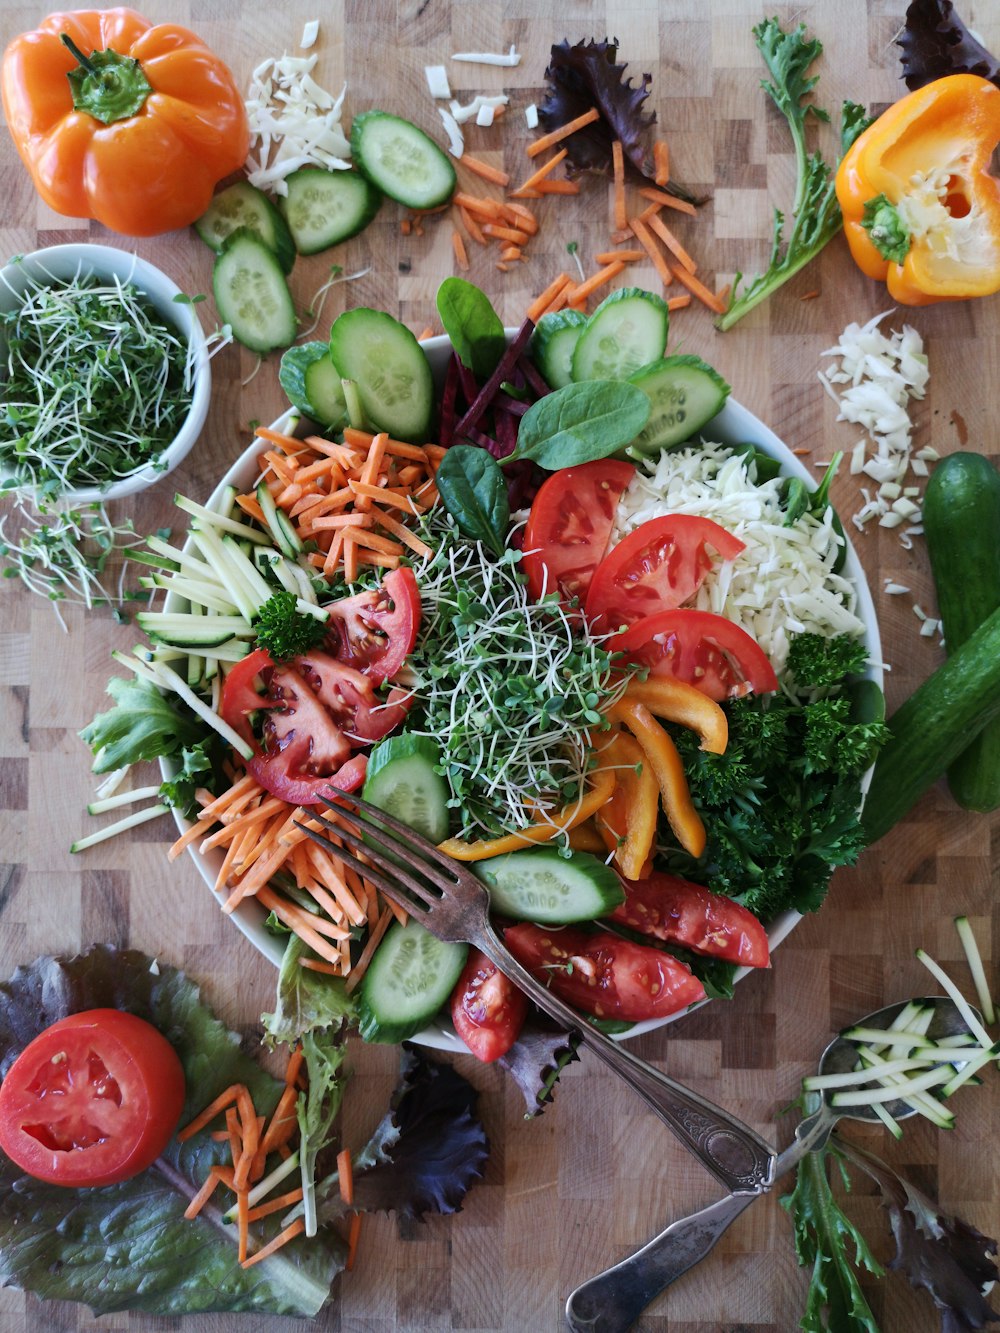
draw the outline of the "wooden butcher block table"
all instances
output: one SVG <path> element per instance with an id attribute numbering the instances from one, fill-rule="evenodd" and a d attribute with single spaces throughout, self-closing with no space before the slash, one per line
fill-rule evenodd
<path id="1" fill-rule="evenodd" d="M 773 205 L 789 205 L 795 174 L 786 127 L 759 89 L 763 70 L 750 28 L 777 8 L 744 0 L 643 0 L 618 4 L 418 0 L 320 5 L 238 0 L 149 0 L 147 17 L 190 25 L 231 67 L 242 88 L 261 59 L 296 49 L 306 19 L 320 18 L 316 80 L 336 93 L 348 82 L 345 118 L 373 105 L 410 117 L 444 140 L 423 67 L 445 63 L 456 97 L 507 90 L 509 112 L 491 128 L 468 127 L 468 150 L 520 178 L 529 171 L 524 105 L 541 99 L 550 45 L 562 39 L 617 37 L 631 74 L 652 73 L 651 97 L 677 179 L 712 197 L 696 218 L 675 217 L 710 286 L 766 265 Z M 719 1187 L 627 1090 L 587 1054 L 563 1075 L 553 1107 L 526 1123 L 521 1097 L 498 1070 L 458 1059 L 477 1089 L 492 1149 L 485 1176 L 456 1216 L 413 1223 L 369 1217 L 355 1271 L 338 1279 L 330 1305 L 313 1324 L 247 1315 L 197 1315 L 182 1321 L 187 1333 L 234 1333 L 311 1327 L 365 1333 L 405 1330 L 559 1330 L 567 1292 L 682 1214 L 717 1197 Z M 100 941 L 139 948 L 189 972 L 219 1015 L 257 1046 L 260 1013 L 273 1004 L 276 972 L 219 911 L 189 857 L 166 861 L 175 828 L 168 818 L 73 857 L 70 840 L 92 830 L 90 754 L 76 734 L 107 703 L 110 651 L 136 642 L 135 627 L 115 625 L 106 613 L 67 608 L 65 632 L 48 604 L 9 580 L 0 601 L 0 977 L 45 952 L 71 952 Z M 935 988 L 913 954 L 920 945 L 965 977 L 951 918 L 968 914 L 994 970 L 1000 914 L 995 905 L 1000 819 L 960 811 L 941 784 L 852 869 L 836 872 L 827 903 L 776 951 L 772 969 L 743 980 L 732 1003 L 720 1002 L 634 1043 L 634 1050 L 785 1144 L 793 1118 L 775 1121 L 835 1030 L 880 1005 Z M 859 275 L 839 235 L 814 263 L 730 332 L 721 335 L 698 304 L 673 316 L 670 348 L 704 356 L 733 385 L 733 395 L 812 462 L 853 446 L 861 431 L 840 421 L 816 375 L 844 326 L 892 307 L 884 288 Z M 639 1327 L 676 1333 L 796 1329 L 808 1284 L 794 1257 L 789 1220 L 773 1195 L 746 1212 L 710 1257 L 651 1308 Z M 923 335 L 931 369 L 929 393 L 915 408 L 916 444 L 997 454 L 1000 298 L 896 312 Z M 297 263 L 291 282 L 301 310 L 335 264 L 367 276 L 329 291 L 317 337 L 348 304 L 386 309 L 413 327 L 439 326 L 433 297 L 440 281 L 455 271 L 449 215 L 427 219 L 422 236 L 400 234 L 401 209 L 388 203 L 368 231 L 334 251 Z M 949 1209 L 993 1236 L 1000 1225 L 1000 1085 L 991 1069 L 982 1089 L 962 1095 L 956 1129 L 943 1134 L 918 1117 L 897 1145 L 882 1131 L 849 1124 L 850 1136 L 875 1148 Z M 264 361 L 232 345 L 214 358 L 212 410 L 201 438 L 181 470 L 137 501 L 120 502 L 142 532 L 177 524 L 173 490 L 202 499 L 250 440 L 251 422 L 271 422 L 284 408 L 275 354 Z M 824 43 L 818 100 L 833 111 L 845 96 L 880 109 L 903 93 L 894 38 L 903 19 L 903 0 L 819 0 L 776 9 L 785 24 L 801 18 Z M 943 660 L 938 638 L 921 637 L 914 601 L 934 615 L 935 598 L 923 539 L 907 552 L 891 530 L 848 526 L 874 591 L 893 709 Z M 526 262 L 498 272 L 495 252 L 472 245 L 470 278 L 486 289 L 506 324 L 519 324 L 530 301 L 568 264 L 571 241 L 590 271 L 612 228 L 609 186 L 586 178 L 579 197 L 542 199 Z M 188 293 L 211 292 L 211 254 L 192 231 L 133 241 L 44 208 L 5 133 L 0 136 L 0 256 L 75 240 L 123 245 L 160 266 Z M 0 1292 L 2 1333 L 100 1328 L 131 1333 L 182 1325 L 137 1315 L 93 1319 L 84 1308 Z M 396 1049 L 352 1043 L 346 1141 L 359 1143 L 381 1116 L 399 1069 Z M 895 1274 L 864 1285 L 885 1333 L 918 1333 L 939 1327 L 931 1302 Z M 885 1215 L 863 1182 L 846 1205 L 885 1259 L 891 1254 Z M 962 15 L 992 49 L 1000 49 L 998 6 L 964 0 Z M 450 63 L 455 51 L 506 51 L 514 42 L 522 60 L 514 69 Z M 2 0 L 2 42 L 41 20 L 44 9 Z M 859 483 L 844 472 L 833 495 L 844 518 L 861 506 Z M 627 281 L 657 288 L 652 266 L 636 266 Z M 217 319 L 211 298 L 199 307 L 207 330 Z M 887 579 L 911 589 L 907 596 L 884 595 Z"/>

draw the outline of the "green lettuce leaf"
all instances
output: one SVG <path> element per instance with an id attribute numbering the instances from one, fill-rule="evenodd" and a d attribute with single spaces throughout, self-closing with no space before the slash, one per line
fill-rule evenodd
<path id="1" fill-rule="evenodd" d="M 213 1163 L 224 1161 L 229 1149 L 203 1132 L 182 1145 L 174 1139 L 152 1168 L 121 1184 L 95 1189 L 66 1189 L 37 1182 L 0 1156 L 0 1283 L 47 1298 L 83 1302 L 97 1314 L 126 1309 L 167 1316 L 217 1310 L 311 1317 L 321 1308 L 344 1261 L 343 1247 L 332 1233 L 309 1240 L 299 1238 L 247 1271 L 238 1266 L 235 1234 L 212 1206 L 191 1222 L 182 1213 Z M 282 1085 L 265 1073 L 203 1003 L 197 986 L 176 969 L 155 962 L 142 953 L 98 946 L 74 958 L 44 957 L 18 971 L 0 990 L 0 1074 L 5 1074 L 20 1051 L 47 1026 L 73 1012 L 102 1007 L 121 1008 L 153 1023 L 174 1046 L 184 1069 L 187 1088 L 183 1124 L 234 1081 L 246 1083 L 261 1114 L 273 1110 Z M 264 1234 L 269 1237 L 281 1227 L 277 1217 Z"/>
<path id="2" fill-rule="evenodd" d="M 307 1033 L 328 1027 L 337 1028 L 344 1022 L 355 1023 L 355 1007 L 351 996 L 347 994 L 344 980 L 300 966 L 300 958 L 313 956 L 312 952 L 297 935 L 291 934 L 288 939 L 279 972 L 275 1012 L 262 1014 L 266 1044 L 272 1047 L 278 1043 L 293 1046 Z"/>
<path id="3" fill-rule="evenodd" d="M 115 699 L 115 707 L 96 716 L 79 734 L 94 752 L 93 772 L 103 773 L 131 763 L 179 754 L 184 746 L 197 744 L 204 736 L 204 724 L 193 716 L 182 714 L 156 686 L 147 681 L 130 676 L 111 678 L 106 691 Z"/>

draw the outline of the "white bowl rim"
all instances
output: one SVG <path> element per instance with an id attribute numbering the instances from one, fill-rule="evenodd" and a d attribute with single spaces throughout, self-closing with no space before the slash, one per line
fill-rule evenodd
<path id="1" fill-rule="evenodd" d="M 722 410 L 698 434 L 725 444 L 752 443 L 779 460 L 784 475 L 797 476 L 814 488 L 817 481 L 778 436 L 746 408 L 729 397 Z M 865 626 L 865 640 L 871 660 L 866 675 L 882 689 L 884 676 L 879 628 L 867 578 L 847 531 L 844 572 L 854 580 L 858 601 L 857 611 Z M 231 913 L 231 919 L 247 939 L 279 968 L 284 954 L 284 940 L 264 929 L 265 912 L 257 904 L 244 901 Z M 261 447 L 253 442 L 235 461 L 220 480 L 207 503 L 211 505 L 229 484 L 244 490 L 257 475 L 256 459 Z M 468 1049 L 450 1025 L 437 1020 L 410 1039 L 417 1044 L 455 1054 L 468 1054 Z M 679 1021 L 711 1001 L 705 1000 L 666 1017 L 636 1023 L 615 1038 L 628 1040 Z M 195 846 L 188 846 L 200 875 L 221 906 L 227 896 L 213 888 L 222 858 L 221 853 L 203 857 Z M 802 914 L 787 910 L 775 918 L 767 929 L 769 949 L 772 954 L 802 920 Z M 437 374 L 443 374 L 446 355 L 453 349 L 447 335 L 439 335 L 420 343 Z M 284 433 L 292 431 L 299 414 L 291 407 L 272 424 L 275 430 Z M 183 834 L 191 825 L 175 810 L 175 822 Z M 735 982 L 758 970 L 740 966 L 735 975 Z M 859 784 L 862 796 L 867 789 L 871 775 L 870 769 Z M 508 340 L 518 330 L 507 328 Z M 171 769 L 161 761 L 161 767 L 166 775 Z M 440 357 L 440 365 L 433 364 Z"/>
<path id="2" fill-rule="evenodd" d="M 36 272 L 57 278 L 66 276 L 77 267 L 89 267 L 91 271 L 116 276 L 134 283 L 187 342 L 192 362 L 192 400 L 183 422 L 175 437 L 159 457 L 160 468 L 148 463 L 141 469 L 104 489 L 93 487 L 67 489 L 59 494 L 58 501 L 76 504 L 112 501 L 125 498 L 146 489 L 167 475 L 183 461 L 195 443 L 206 421 L 211 401 L 211 373 L 207 342 L 194 302 L 175 302 L 175 297 L 184 295 L 180 287 L 161 269 L 131 251 L 95 243 L 81 242 L 45 247 L 14 258 L 0 271 L 0 306 L 9 294 L 7 283 L 16 289 L 15 275 Z M 57 271 L 52 271 L 48 266 L 54 263 Z"/>

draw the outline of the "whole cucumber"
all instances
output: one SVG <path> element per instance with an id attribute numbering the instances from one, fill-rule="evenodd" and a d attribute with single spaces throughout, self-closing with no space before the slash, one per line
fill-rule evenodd
<path id="1" fill-rule="evenodd" d="M 1000 610 L 995 611 L 888 719 L 890 738 L 879 752 L 860 821 L 869 845 L 877 841 L 901 819 L 924 792 L 951 766 L 973 738 L 1000 715 Z"/>
<path id="2" fill-rule="evenodd" d="M 947 457 L 936 468 L 926 488 L 923 510 L 923 520 L 947 652 L 951 656 L 1000 605 L 1000 474 L 988 459 L 978 454 L 958 452 Z M 1000 719 L 986 726 L 948 767 L 948 786 L 957 803 L 966 809 L 988 813 L 1000 806 Z"/>

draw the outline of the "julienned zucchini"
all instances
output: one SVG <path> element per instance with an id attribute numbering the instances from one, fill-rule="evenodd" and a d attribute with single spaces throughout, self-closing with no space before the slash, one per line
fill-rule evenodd
<path id="1" fill-rule="evenodd" d="M 996 610 L 979 626 L 888 720 L 890 738 L 878 755 L 861 819 L 868 844 L 876 842 L 901 819 L 924 792 L 952 765 L 973 738 L 1000 716 L 1000 610 Z"/>
<path id="2" fill-rule="evenodd" d="M 1000 472 L 982 455 L 958 452 L 947 457 L 936 467 L 926 488 L 923 509 L 923 520 L 947 651 L 951 656 L 988 616 L 1000 608 Z M 948 785 L 957 803 L 967 809 L 988 813 L 1000 806 L 1000 719 L 986 726 L 948 768 Z"/>

